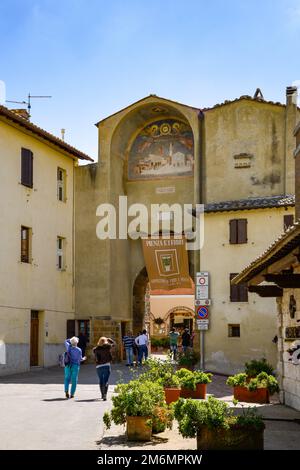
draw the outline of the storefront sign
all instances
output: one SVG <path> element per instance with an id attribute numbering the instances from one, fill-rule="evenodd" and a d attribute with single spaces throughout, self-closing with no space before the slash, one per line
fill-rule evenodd
<path id="1" fill-rule="evenodd" d="M 188 256 L 186 248 L 186 242 L 185 238 L 173 238 L 175 237 L 166 239 L 161 238 L 155 239 L 148 238 L 142 240 L 144 257 L 147 271 L 149 277 L 150 285 L 152 290 L 159 289 L 170 290 L 180 288 L 191 288 L 191 280 L 189 275 Z"/>

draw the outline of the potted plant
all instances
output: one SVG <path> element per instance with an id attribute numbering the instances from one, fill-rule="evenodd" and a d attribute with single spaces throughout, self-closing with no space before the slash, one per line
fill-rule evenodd
<path id="1" fill-rule="evenodd" d="M 166 405 L 162 406 L 159 406 L 154 409 L 154 414 L 152 420 L 152 432 L 153 434 L 157 434 L 162 432 L 166 430 L 167 428 L 171 429 L 172 428 L 173 420 L 173 410 L 169 407 Z"/>
<path id="2" fill-rule="evenodd" d="M 262 372 L 253 378 L 249 378 L 246 373 L 242 373 L 234 375 L 229 377 L 226 383 L 229 385 L 234 387 L 234 399 L 244 402 L 253 403 L 269 403 L 269 396 L 279 391 L 279 387 L 278 383 L 276 379 L 273 375 L 269 375 L 265 372 Z"/>
<path id="3" fill-rule="evenodd" d="M 175 419 L 178 421 L 180 434 L 185 438 L 190 438 L 197 437 L 197 450 L 244 450 L 263 449 L 263 442 L 264 424 L 261 416 L 257 414 L 256 409 L 243 410 L 243 414 L 235 416 L 227 403 L 210 396 L 207 401 L 198 401 L 190 399 L 185 400 L 181 398 L 174 406 L 174 411 Z"/>
<path id="4" fill-rule="evenodd" d="M 103 422 L 108 429 L 113 421 L 116 424 L 127 424 L 126 431 L 128 440 L 141 441 L 146 441 L 151 439 L 153 418 L 157 415 L 157 407 L 165 407 L 163 387 L 156 382 L 148 381 L 133 380 L 126 384 L 119 384 L 116 388 L 117 395 L 112 397 L 113 407 L 110 411 L 105 412 L 103 418 Z"/>
<path id="5" fill-rule="evenodd" d="M 195 353 L 196 352 L 192 350 L 188 350 L 184 353 L 182 352 L 178 353 L 177 358 L 177 367 L 178 369 L 183 368 L 193 370 L 195 365 L 196 365 L 199 360 L 199 355 Z"/>
<path id="6" fill-rule="evenodd" d="M 181 392 L 180 396 L 183 398 L 205 399 L 206 395 L 206 385 L 211 382 L 212 373 L 205 373 L 201 371 L 191 371 L 187 369 L 182 368 L 176 372 L 176 376 L 179 378 L 181 387 Z"/>
<path id="7" fill-rule="evenodd" d="M 165 396 L 166 403 L 169 405 L 169 404 L 177 401 L 180 397 L 181 390 L 179 378 L 173 373 L 171 372 L 166 372 L 158 381 L 159 384 L 164 388 Z"/>
<path id="8" fill-rule="evenodd" d="M 263 358 L 259 360 L 255 360 L 255 359 L 245 363 L 245 372 L 249 378 L 251 378 L 255 377 L 262 372 L 264 372 L 268 374 L 269 375 L 274 375 L 273 368 L 273 366 L 267 362 L 266 358 Z"/>

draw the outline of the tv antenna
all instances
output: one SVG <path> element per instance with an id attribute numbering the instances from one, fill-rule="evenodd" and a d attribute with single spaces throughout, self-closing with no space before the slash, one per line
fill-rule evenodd
<path id="1" fill-rule="evenodd" d="M 26 104 L 29 117 L 30 120 L 31 114 L 30 115 L 31 108 L 31 99 L 34 98 L 52 98 L 52 96 L 46 95 L 31 95 L 29 92 L 27 99 L 27 101 L 13 101 L 7 100 L 5 101 L 9 103 L 22 104 Z"/>

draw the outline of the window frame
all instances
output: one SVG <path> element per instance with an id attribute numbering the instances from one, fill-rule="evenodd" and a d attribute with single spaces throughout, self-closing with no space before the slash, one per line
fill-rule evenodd
<path id="1" fill-rule="evenodd" d="M 67 175 L 66 170 L 60 167 L 57 167 L 57 200 L 65 203 L 67 199 L 66 196 L 66 177 Z M 62 175 L 62 179 L 59 178 L 60 173 Z M 60 192 L 62 192 L 61 198 L 60 196 Z"/>
<path id="2" fill-rule="evenodd" d="M 32 243 L 31 240 L 32 236 L 32 232 L 31 228 L 23 225 L 21 225 L 21 244 L 20 259 L 21 263 L 32 264 L 31 247 Z M 23 232 L 27 232 L 27 237 L 23 239 Z M 24 250 L 24 245 L 26 245 L 25 248 Z M 26 241 L 26 244 L 24 242 L 22 241 Z M 26 254 L 23 253 L 26 252 Z"/>
<path id="3" fill-rule="evenodd" d="M 21 151 L 21 184 L 26 187 L 32 189 L 33 187 L 33 152 L 29 149 L 23 148 L 22 146 Z"/>
<path id="4" fill-rule="evenodd" d="M 58 271 L 65 271 L 66 269 L 66 260 L 65 247 L 66 241 L 65 237 L 59 236 L 57 236 L 56 243 L 56 267 Z M 61 248 L 59 245 L 61 241 Z"/>
<path id="5" fill-rule="evenodd" d="M 230 289 L 230 302 L 234 302 L 234 303 L 238 302 L 242 302 L 244 303 L 248 302 L 248 290 L 247 285 L 246 283 L 239 285 L 233 285 L 232 286 L 231 281 L 234 277 L 238 275 L 238 273 L 230 273 L 229 275 Z"/>
<path id="6" fill-rule="evenodd" d="M 228 337 L 231 338 L 241 338 L 241 325 L 239 324 L 228 324 Z M 232 334 L 235 328 L 239 328 L 238 329 L 239 334 L 238 335 L 234 334 Z"/>
<path id="7" fill-rule="evenodd" d="M 237 219 L 233 219 L 229 220 L 229 242 L 231 245 L 240 244 L 247 244 L 248 242 L 248 219 L 246 218 L 235 218 Z"/>

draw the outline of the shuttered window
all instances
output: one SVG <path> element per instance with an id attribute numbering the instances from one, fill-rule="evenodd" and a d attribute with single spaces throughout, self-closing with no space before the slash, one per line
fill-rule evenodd
<path id="1" fill-rule="evenodd" d="M 247 219 L 231 219 L 229 225 L 229 233 L 230 231 L 229 238 L 230 244 L 240 244 L 247 243 L 247 223 L 248 223 Z"/>
<path id="2" fill-rule="evenodd" d="M 27 227 L 21 226 L 21 262 L 26 263 L 30 263 L 31 261 L 30 251 L 31 241 L 30 239 L 31 235 L 31 229 Z"/>
<path id="3" fill-rule="evenodd" d="M 292 214 L 286 214 L 288 215 L 284 215 L 284 231 L 285 231 L 294 224 L 294 215 Z"/>
<path id="4" fill-rule="evenodd" d="M 57 197 L 59 201 L 65 202 L 66 200 L 66 171 L 60 168 L 57 168 Z"/>
<path id="5" fill-rule="evenodd" d="M 248 302 L 248 289 L 246 284 L 237 285 L 233 285 L 232 286 L 231 281 L 238 273 L 231 273 L 230 276 L 230 301 L 233 302 Z"/>
<path id="6" fill-rule="evenodd" d="M 22 148 L 21 151 L 21 184 L 28 187 L 32 188 L 33 186 L 33 155 L 32 151 L 28 149 Z"/>
<path id="7" fill-rule="evenodd" d="M 61 237 L 57 237 L 57 269 L 62 271 L 65 270 L 65 239 Z"/>

